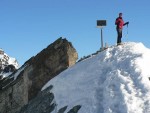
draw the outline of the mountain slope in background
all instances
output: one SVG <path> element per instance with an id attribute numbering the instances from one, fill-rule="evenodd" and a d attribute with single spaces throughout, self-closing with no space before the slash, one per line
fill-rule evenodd
<path id="1" fill-rule="evenodd" d="M 123 45 L 119 46 L 113 46 L 101 52 L 96 55 L 94 55 L 89 58 L 84 60 L 85 61 L 80 62 L 66 70 L 48 82 L 42 89 L 42 90 L 46 88 L 51 85 L 53 85 L 52 93 L 54 93 L 55 99 L 57 106 L 56 110 L 68 105 L 66 112 L 71 108 L 76 105 L 81 105 L 81 108 L 78 113 L 150 113 L 150 83 L 149 79 L 150 75 L 150 68 L 149 70 L 150 62 L 150 49 L 147 48 L 141 43 L 128 42 Z"/>
<path id="2" fill-rule="evenodd" d="M 2 79 L 10 75 L 11 73 L 12 75 L 12 72 L 16 70 L 17 68 L 18 70 L 19 65 L 16 59 L 9 56 L 1 49 L 0 50 L 0 78 Z"/>

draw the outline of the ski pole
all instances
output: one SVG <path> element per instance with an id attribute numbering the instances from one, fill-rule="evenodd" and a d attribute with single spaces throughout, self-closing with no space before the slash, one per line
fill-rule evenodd
<path id="1" fill-rule="evenodd" d="M 127 34 L 123 37 L 127 37 L 128 33 L 128 23 L 127 25 Z"/>

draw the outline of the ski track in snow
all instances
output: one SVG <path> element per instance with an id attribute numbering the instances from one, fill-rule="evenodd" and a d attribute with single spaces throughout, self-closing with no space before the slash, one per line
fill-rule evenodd
<path id="1" fill-rule="evenodd" d="M 125 45 L 119 46 L 114 46 L 94 56 L 76 64 L 76 65 L 68 69 L 47 83 L 43 88 L 43 89 L 52 84 L 54 87 L 53 91 L 55 96 L 56 101 L 58 105 L 58 108 L 64 107 L 65 105 L 69 105 L 67 110 L 71 109 L 74 105 L 82 105 L 81 110 L 80 108 L 79 113 L 150 113 L 150 87 L 148 77 L 150 76 L 150 72 L 146 66 L 150 65 L 150 62 L 147 62 L 147 56 L 150 56 L 150 50 L 145 48 L 141 43 L 135 44 L 137 43 L 126 43 Z"/>

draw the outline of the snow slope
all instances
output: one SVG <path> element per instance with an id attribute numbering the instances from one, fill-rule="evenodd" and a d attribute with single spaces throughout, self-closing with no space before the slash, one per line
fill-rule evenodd
<path id="1" fill-rule="evenodd" d="M 119 46 L 113 46 L 81 62 L 80 62 L 66 70 L 48 82 L 42 89 L 43 91 L 48 85 L 53 85 L 54 87 L 52 91 L 55 96 L 55 100 L 57 104 L 57 110 L 64 106 L 69 105 L 65 113 L 67 113 L 69 109 L 76 105 L 80 105 L 82 106 L 78 113 L 150 113 L 150 82 L 148 78 L 150 75 L 150 68 L 149 70 L 150 62 L 150 49 L 147 48 L 141 43 L 128 42 L 123 45 Z"/>

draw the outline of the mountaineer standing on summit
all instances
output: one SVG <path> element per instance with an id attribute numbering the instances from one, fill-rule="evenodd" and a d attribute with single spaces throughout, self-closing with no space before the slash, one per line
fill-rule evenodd
<path id="1" fill-rule="evenodd" d="M 119 17 L 117 18 L 115 22 L 117 33 L 118 37 L 117 35 L 117 45 L 120 45 L 121 43 L 122 34 L 122 30 L 124 25 L 128 25 L 130 23 L 128 22 L 124 23 L 123 19 L 122 18 L 122 13 L 119 13 Z"/>

